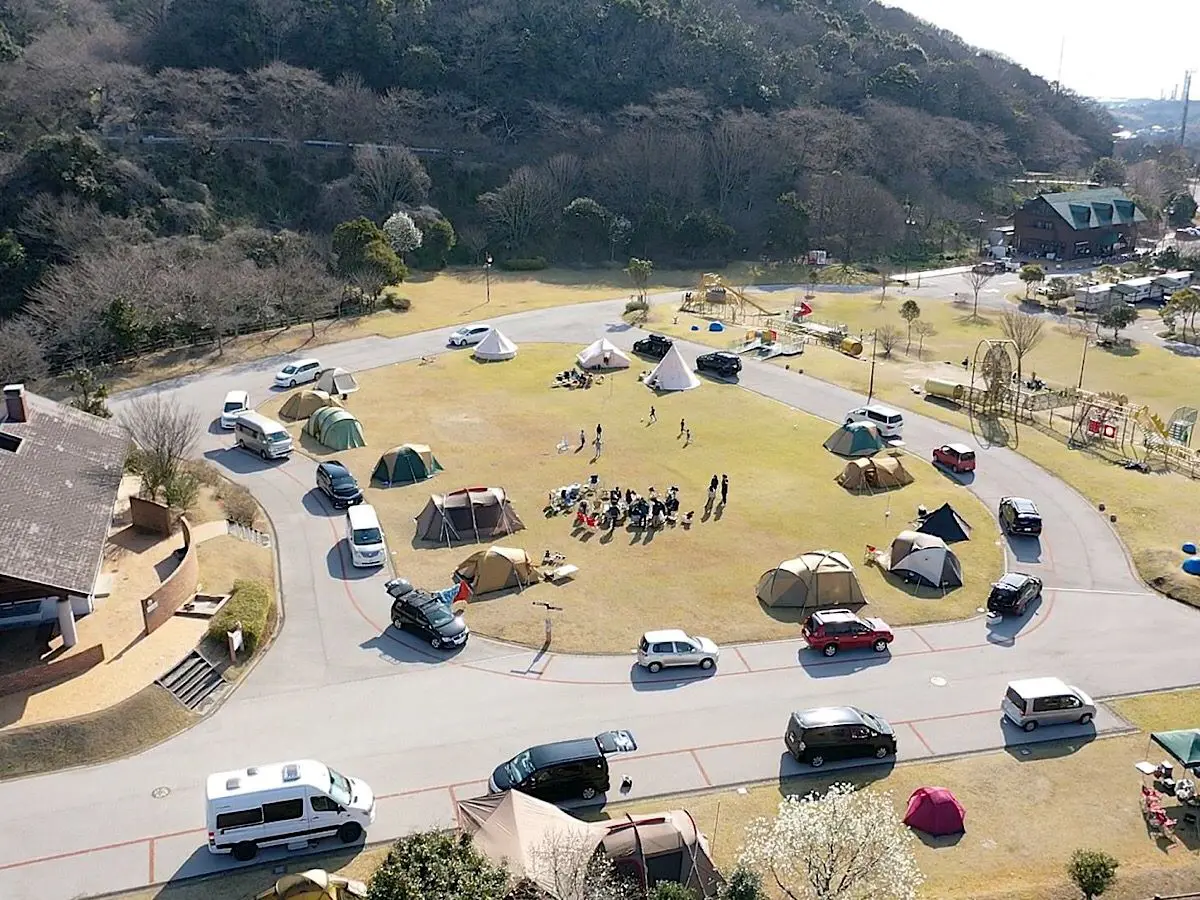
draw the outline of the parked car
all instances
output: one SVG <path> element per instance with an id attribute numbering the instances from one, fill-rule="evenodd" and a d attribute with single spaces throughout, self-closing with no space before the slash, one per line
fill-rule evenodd
<path id="1" fill-rule="evenodd" d="M 1019 497 L 1005 497 L 1000 500 L 998 513 L 1001 526 L 1006 533 L 1012 535 L 1039 536 L 1042 530 L 1042 519 L 1036 506 L 1032 500 Z"/>
<path id="2" fill-rule="evenodd" d="M 316 485 L 329 499 L 335 508 L 346 508 L 364 501 L 363 493 L 357 481 L 344 464 L 337 460 L 327 460 L 319 464 L 316 471 Z"/>
<path id="3" fill-rule="evenodd" d="M 742 359 L 735 354 L 725 351 L 717 351 L 699 356 L 696 361 L 696 370 L 701 371 L 710 371 L 724 377 L 732 377 L 742 370 Z"/>
<path id="4" fill-rule="evenodd" d="M 479 344 L 491 329 L 489 325 L 471 325 L 458 329 L 450 334 L 448 341 L 449 346 L 463 347 Z"/>
<path id="5" fill-rule="evenodd" d="M 720 650 L 714 642 L 704 637 L 691 637 L 680 629 L 648 632 L 644 634 L 639 644 L 637 656 L 638 664 L 655 673 L 668 666 L 698 666 L 706 671 L 712 669 L 719 660 Z"/>
<path id="6" fill-rule="evenodd" d="M 258 454 L 265 460 L 287 457 L 293 450 L 293 440 L 283 425 L 257 412 L 251 411 L 240 414 L 235 422 L 234 429 L 236 446 Z"/>
<path id="7" fill-rule="evenodd" d="M 866 757 L 881 759 L 896 753 L 897 747 L 894 730 L 886 720 L 854 706 L 816 708 L 793 712 L 789 718 L 785 734 L 785 743 L 793 758 L 820 768 L 827 760 Z"/>
<path id="8" fill-rule="evenodd" d="M 1031 602 L 1040 597 L 1043 587 L 1043 582 L 1035 576 L 1011 571 L 1002 576 L 997 582 L 993 583 L 987 601 L 986 607 L 989 612 L 999 615 L 1023 615 Z"/>
<path id="9" fill-rule="evenodd" d="M 934 449 L 933 454 L 933 463 L 942 465 L 957 473 L 964 473 L 974 471 L 976 464 L 975 452 L 965 445 L 956 443 L 954 444 L 946 444 Z"/>
<path id="10" fill-rule="evenodd" d="M 299 384 L 316 381 L 322 371 L 320 361 L 314 358 L 307 358 L 290 361 L 275 375 L 274 382 L 276 386 L 285 387 L 294 387 Z"/>
<path id="11" fill-rule="evenodd" d="M 638 340 L 633 343 L 633 351 L 640 355 L 656 359 L 661 359 L 666 356 L 673 344 L 672 340 L 663 336 L 653 334 L 647 337 Z"/>
<path id="12" fill-rule="evenodd" d="M 816 611 L 808 617 L 803 626 L 802 635 L 809 647 L 831 657 L 837 654 L 839 650 L 869 647 L 880 654 L 886 650 L 895 637 L 889 626 L 882 619 L 870 617 L 866 618 L 860 617 L 848 609 L 831 609 Z"/>
<path id="13" fill-rule="evenodd" d="M 1027 732 L 1032 732 L 1042 725 L 1075 723 L 1087 726 L 1094 718 L 1097 709 L 1091 697 L 1077 687 L 1071 686 L 1054 677 L 1041 677 L 1009 682 L 1001 707 L 1004 716 Z"/>
<path id="14" fill-rule="evenodd" d="M 464 646 L 468 640 L 470 632 L 463 616 L 455 613 L 444 602 L 425 591 L 415 590 L 406 579 L 391 579 L 384 586 L 392 598 L 391 621 L 396 630 L 413 632 L 428 641 L 434 649 L 449 649 Z"/>
<path id="15" fill-rule="evenodd" d="M 514 789 L 547 801 L 581 798 L 588 800 L 610 789 L 608 755 L 637 751 L 637 743 L 628 730 L 611 730 L 590 738 L 562 741 L 530 747 L 496 768 L 489 779 L 488 790 L 493 793 Z"/>
<path id="16" fill-rule="evenodd" d="M 373 567 L 385 565 L 387 560 L 387 549 L 381 526 L 376 513 L 371 505 L 364 503 L 347 507 L 346 520 L 346 537 L 351 556 L 351 564 L 355 567 Z"/>
<path id="17" fill-rule="evenodd" d="M 250 410 L 249 395 L 245 390 L 232 390 L 226 395 L 220 417 L 220 424 L 223 429 L 233 430 L 239 417 Z"/>
<path id="18" fill-rule="evenodd" d="M 867 422 L 876 426 L 883 438 L 888 439 L 901 438 L 905 420 L 902 414 L 897 410 L 881 404 L 869 404 L 851 410 L 846 414 L 844 423 L 848 425 L 854 422 Z"/>

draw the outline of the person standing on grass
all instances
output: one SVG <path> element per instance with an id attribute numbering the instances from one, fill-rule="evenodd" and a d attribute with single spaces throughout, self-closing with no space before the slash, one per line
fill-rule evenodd
<path id="1" fill-rule="evenodd" d="M 686 430 L 686 423 L 684 418 L 681 418 L 680 423 L 680 427 L 679 436 L 683 436 Z"/>
<path id="2" fill-rule="evenodd" d="M 599 441 L 602 439 L 602 425 L 597 423 L 596 430 L 596 440 Z"/>
<path id="3" fill-rule="evenodd" d="M 721 480 L 720 488 L 721 498 L 721 505 L 726 506 L 729 486 L 729 480 L 727 474 L 723 474 Z"/>
<path id="4" fill-rule="evenodd" d="M 689 427 L 685 432 L 685 436 L 684 447 L 690 445 L 692 434 Z"/>
<path id="5" fill-rule="evenodd" d="M 580 440 L 578 450 L 582 450 L 586 444 L 586 434 L 584 429 L 580 429 Z"/>
<path id="6" fill-rule="evenodd" d="M 657 422 L 656 409 L 652 404 L 649 411 L 649 423 L 653 424 Z"/>
<path id="7" fill-rule="evenodd" d="M 715 502 L 718 484 L 718 480 L 716 475 L 713 476 L 708 489 L 706 508 L 706 511 L 711 510 Z"/>

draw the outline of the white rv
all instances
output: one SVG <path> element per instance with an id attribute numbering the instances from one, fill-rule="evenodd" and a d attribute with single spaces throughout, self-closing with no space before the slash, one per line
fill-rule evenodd
<path id="1" fill-rule="evenodd" d="M 1098 313 L 1105 309 L 1114 302 L 1111 284 L 1104 283 L 1079 287 L 1075 288 L 1074 301 L 1074 307 L 1077 311 L 1087 313 Z"/>
<path id="2" fill-rule="evenodd" d="M 1129 305 L 1135 305 L 1140 302 L 1154 301 L 1162 298 L 1162 288 L 1155 283 L 1155 277 L 1146 276 L 1125 281 L 1112 285 L 1113 296 L 1120 298 Z"/>
<path id="3" fill-rule="evenodd" d="M 356 842 L 375 818 L 375 796 L 364 781 L 345 776 L 317 761 L 301 760 L 295 762 L 271 764 L 209 775 L 206 784 L 206 817 L 209 851 L 215 854 L 230 853 L 240 861 L 252 860 L 260 847 L 300 844 L 335 835 L 344 843 Z"/>

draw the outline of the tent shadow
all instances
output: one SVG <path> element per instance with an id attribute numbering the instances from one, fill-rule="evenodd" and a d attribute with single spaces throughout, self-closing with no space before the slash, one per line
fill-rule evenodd
<path id="1" fill-rule="evenodd" d="M 1042 550 L 1039 537 L 1019 536 L 1006 534 L 1006 541 L 1015 559 L 1021 563 L 1036 564 L 1041 562 Z"/>
<path id="2" fill-rule="evenodd" d="M 880 568 L 881 573 L 888 584 L 895 589 L 905 593 L 916 599 L 939 600 L 943 599 L 958 588 L 934 588 L 915 580 L 910 580 L 884 569 Z"/>
<path id="3" fill-rule="evenodd" d="M 965 836 L 965 832 L 959 832 L 954 834 L 939 836 L 935 836 L 919 830 L 915 828 L 909 828 L 910 832 L 915 835 L 920 842 L 925 846 L 931 849 L 938 849 L 954 847 L 960 843 Z"/>
<path id="4" fill-rule="evenodd" d="M 813 792 L 822 793 L 835 783 L 848 782 L 862 788 L 889 777 L 895 769 L 896 762 L 894 756 L 879 762 L 872 757 L 847 760 L 832 761 L 818 768 L 797 761 L 786 749 L 780 754 L 778 790 L 782 796 L 803 796 Z"/>
<path id="5" fill-rule="evenodd" d="M 814 679 L 821 678 L 840 677 L 874 668 L 888 663 L 891 658 L 890 652 L 877 653 L 869 649 L 844 651 L 832 657 L 827 657 L 822 653 L 802 646 L 797 653 L 798 662 L 808 675 Z"/>
<path id="6" fill-rule="evenodd" d="M 302 430 L 299 437 L 299 443 L 301 448 L 307 453 L 318 458 L 331 456 L 342 451 L 330 448 L 319 442 L 306 432 Z"/>
<path id="7" fill-rule="evenodd" d="M 1021 631 L 1032 624 L 1035 616 L 1042 603 L 1042 596 L 1040 595 L 1028 605 L 1024 614 L 1020 616 L 1010 616 L 995 618 L 987 618 L 987 639 L 989 643 L 1004 647 L 1012 647 Z"/>

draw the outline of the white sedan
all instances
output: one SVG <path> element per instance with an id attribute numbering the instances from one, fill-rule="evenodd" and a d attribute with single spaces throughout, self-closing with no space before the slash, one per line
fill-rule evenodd
<path id="1" fill-rule="evenodd" d="M 688 636 L 683 630 L 672 629 L 644 633 L 638 648 L 638 663 L 653 674 L 668 666 L 697 666 L 708 671 L 715 666 L 720 656 L 719 647 L 709 638 Z"/>
<path id="2" fill-rule="evenodd" d="M 274 377 L 275 385 L 281 387 L 294 387 L 299 384 L 317 380 L 322 370 L 319 360 L 312 358 L 290 360 Z"/>
<path id="3" fill-rule="evenodd" d="M 459 329 L 450 334 L 448 341 L 450 346 L 464 347 L 480 343 L 491 329 L 489 325 L 471 325 Z"/>

